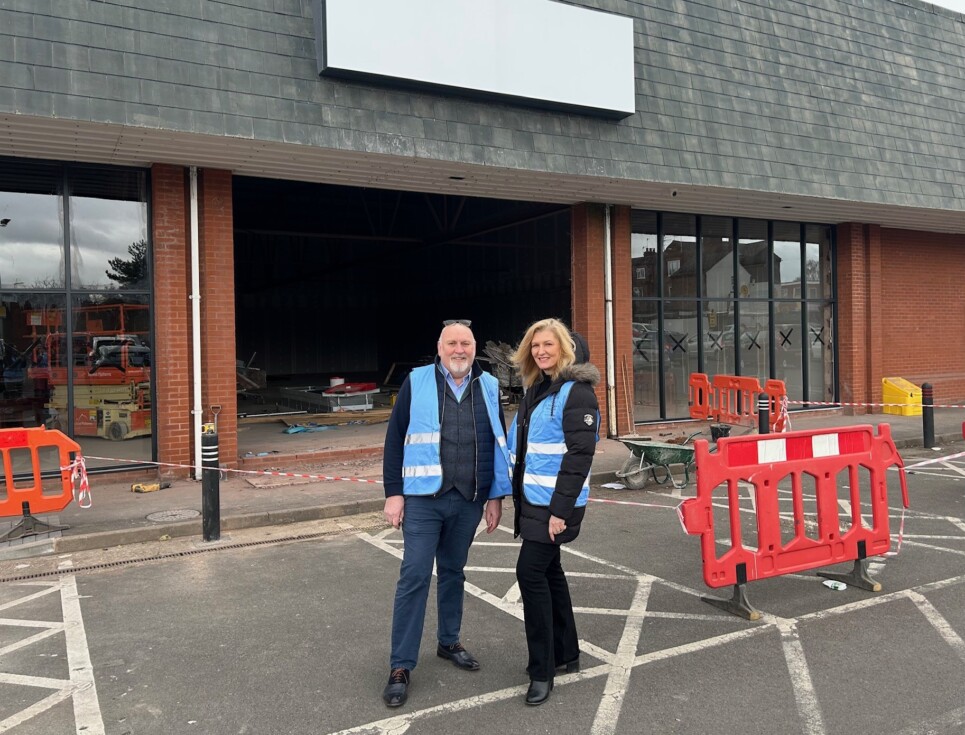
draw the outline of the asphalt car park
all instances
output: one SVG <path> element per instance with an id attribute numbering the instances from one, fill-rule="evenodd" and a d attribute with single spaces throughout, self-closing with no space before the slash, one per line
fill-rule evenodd
<path id="1" fill-rule="evenodd" d="M 750 622 L 701 601 L 731 592 L 707 588 L 702 579 L 698 539 L 682 532 L 676 509 L 694 487 L 632 491 L 595 486 L 583 534 L 564 554 L 581 637 L 582 671 L 558 677 L 549 702 L 538 708 L 525 707 L 525 650 L 509 509 L 495 534 L 480 532 L 470 554 L 463 642 L 483 662 L 480 672 L 466 673 L 433 655 L 435 619 L 430 603 L 419 666 L 414 670 L 409 701 L 399 710 L 386 710 L 379 696 L 388 672 L 388 641 L 393 592 L 402 548 L 401 536 L 371 514 L 284 528 L 233 533 L 216 547 L 186 541 L 22 562 L 2 562 L 0 589 L 0 731 L 12 733 L 282 733 L 432 733 L 510 731 L 586 733 L 686 733 L 727 732 L 821 735 L 867 732 L 895 735 L 962 732 L 965 727 L 965 461 L 926 464 L 909 476 L 910 509 L 891 503 L 892 554 L 872 557 L 869 572 L 883 585 L 880 592 L 829 589 L 814 573 L 793 574 L 750 583 L 746 593 L 764 617 Z M 740 516 L 754 512 L 747 488 L 742 488 Z M 904 453 L 907 465 L 935 455 L 923 450 Z M 782 490 L 781 515 L 789 517 L 792 499 Z"/>

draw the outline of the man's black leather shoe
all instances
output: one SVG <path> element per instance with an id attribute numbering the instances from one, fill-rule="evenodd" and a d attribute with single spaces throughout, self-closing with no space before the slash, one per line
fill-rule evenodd
<path id="1" fill-rule="evenodd" d="M 553 688 L 553 681 L 539 681 L 531 680 L 530 685 L 525 698 L 525 704 L 533 706 L 537 706 L 547 701 Z"/>
<path id="2" fill-rule="evenodd" d="M 402 668 L 396 668 L 391 671 L 389 679 L 382 696 L 384 703 L 389 707 L 398 707 L 404 704 L 407 698 L 407 689 L 409 682 L 410 674 L 409 670 Z"/>
<path id="3" fill-rule="evenodd" d="M 478 670 L 480 666 L 478 660 L 473 657 L 470 653 L 463 648 L 462 644 L 458 642 L 449 646 L 445 646 L 440 643 L 437 648 L 437 656 L 448 659 L 456 666 L 467 671 L 474 671 Z"/>

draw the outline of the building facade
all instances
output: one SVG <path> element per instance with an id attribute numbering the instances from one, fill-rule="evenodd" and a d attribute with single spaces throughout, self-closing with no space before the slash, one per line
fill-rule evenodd
<path id="1" fill-rule="evenodd" d="M 512 7 L 497 0 L 446 4 L 466 13 L 424 18 L 423 69 L 456 72 L 424 79 L 406 65 L 408 29 L 386 24 L 370 44 L 352 34 L 351 55 L 336 42 L 354 26 L 349 11 L 389 18 L 389 3 L 308 0 L 158 1 L 9 0 L 0 7 L 0 317 L 4 391 L 0 403 L 3 425 L 59 425 L 103 457 L 189 465 L 194 460 L 200 423 L 218 416 L 222 462 L 237 462 L 238 361 L 260 352 L 270 372 L 297 381 L 349 372 L 375 377 L 397 361 L 431 351 L 438 320 L 471 312 L 481 337 L 512 344 L 533 317 L 560 315 L 585 335 L 606 379 L 599 394 L 610 434 L 628 433 L 634 423 L 687 417 L 687 376 L 698 371 L 784 379 L 795 408 L 824 403 L 878 404 L 884 376 L 933 383 L 938 402 L 965 397 L 965 17 L 917 0 L 702 0 L 521 0 Z M 497 70 L 504 55 L 516 64 L 502 75 L 472 78 L 470 59 Z M 455 27 L 470 33 L 458 48 L 434 44 Z"/>

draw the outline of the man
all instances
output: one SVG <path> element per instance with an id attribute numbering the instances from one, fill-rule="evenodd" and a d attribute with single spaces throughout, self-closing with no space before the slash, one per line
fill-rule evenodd
<path id="1" fill-rule="evenodd" d="M 476 671 L 480 664 L 460 643 L 466 560 L 485 507 L 487 534 L 500 524 L 503 497 L 511 494 L 504 418 L 500 404 L 498 381 L 475 364 L 475 340 L 468 320 L 446 320 L 437 344 L 438 356 L 433 364 L 413 370 L 401 386 L 388 426 L 384 451 L 383 479 L 386 498 L 384 513 L 387 522 L 403 531 L 404 551 L 394 605 L 389 680 L 382 694 L 386 706 L 399 707 L 406 701 L 411 672 L 416 666 L 434 560 L 437 571 L 438 640 L 437 655 L 464 670 Z"/>

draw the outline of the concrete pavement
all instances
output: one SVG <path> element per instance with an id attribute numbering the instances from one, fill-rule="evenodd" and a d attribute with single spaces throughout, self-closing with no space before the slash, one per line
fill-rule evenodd
<path id="1" fill-rule="evenodd" d="M 384 497 L 381 486 L 381 449 L 386 424 L 352 424 L 316 433 L 284 434 L 285 425 L 279 422 L 243 426 L 239 433 L 242 472 L 230 472 L 220 484 L 220 504 L 222 536 L 234 530 L 336 517 L 381 509 Z M 131 492 L 131 480 L 117 481 L 109 473 L 91 476 L 92 508 L 83 509 L 73 502 L 61 513 L 41 515 L 40 521 L 70 526 L 66 530 L 0 545 L 0 559 L 39 556 L 187 536 L 201 536 L 201 483 L 194 480 L 173 480 L 170 488 L 144 494 Z M 793 430 L 889 423 L 897 448 L 922 447 L 922 420 L 920 416 L 868 415 L 848 416 L 837 410 L 791 414 Z M 612 481 L 630 454 L 619 440 L 602 439 L 591 471 L 594 484 Z M 935 409 L 935 443 L 951 452 L 961 443 L 965 409 Z M 709 425 L 692 421 L 641 427 L 641 435 L 661 441 L 702 430 L 709 436 Z M 340 479 L 316 479 L 256 473 L 282 472 Z M 0 533 L 19 519 L 4 519 Z M 750 430 L 735 426 L 734 435 Z M 625 491 L 637 495 L 647 491 Z"/>

